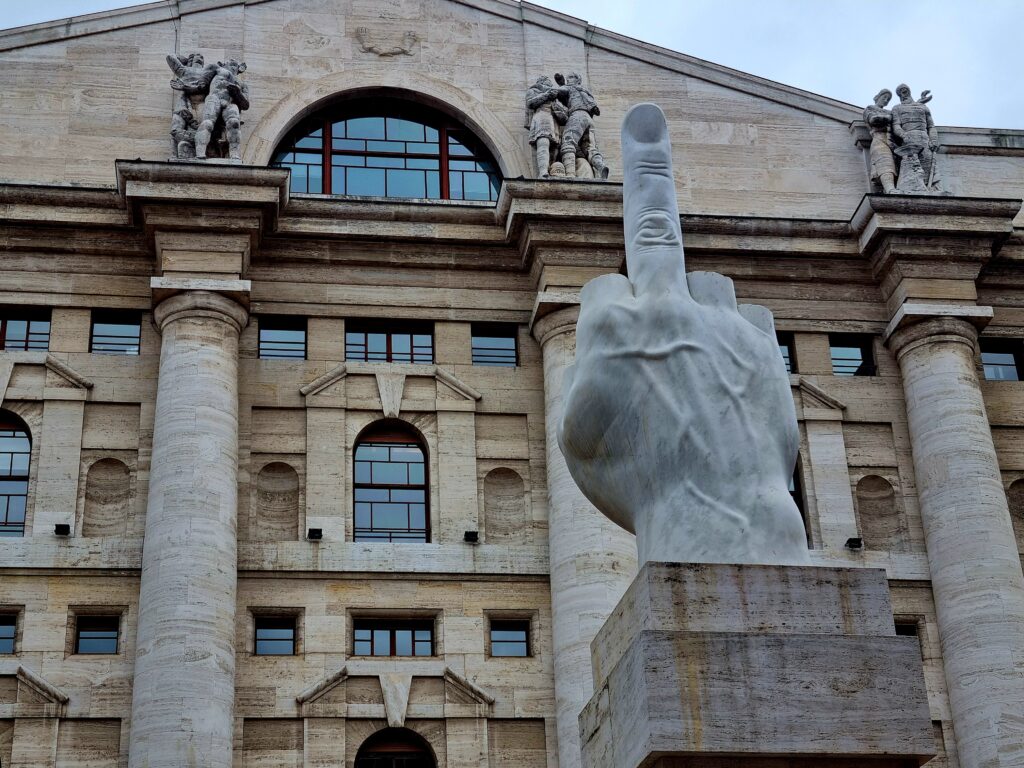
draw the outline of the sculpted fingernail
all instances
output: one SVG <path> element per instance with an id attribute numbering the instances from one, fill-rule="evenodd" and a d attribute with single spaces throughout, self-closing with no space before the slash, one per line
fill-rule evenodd
<path id="1" fill-rule="evenodd" d="M 654 104 L 646 103 L 633 106 L 627 113 L 623 123 L 622 135 L 624 145 L 631 141 L 638 143 L 656 143 L 665 139 L 667 135 L 667 126 L 664 114 L 660 107 Z"/>

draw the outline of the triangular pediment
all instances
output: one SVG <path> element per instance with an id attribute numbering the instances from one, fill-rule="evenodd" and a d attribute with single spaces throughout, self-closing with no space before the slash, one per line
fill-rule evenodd
<path id="1" fill-rule="evenodd" d="M 846 405 L 836 398 L 830 395 L 818 386 L 801 376 L 798 387 L 801 393 L 802 402 L 805 409 L 809 409 L 832 410 L 841 412 L 846 410 Z"/>
<path id="2" fill-rule="evenodd" d="M 860 119 L 861 108 L 833 99 L 759 77 L 597 27 L 584 20 L 526 2 L 514 3 L 501 0 L 433 0 L 472 8 L 487 14 L 575 38 L 592 46 L 687 76 L 847 123 Z M 0 52 L 76 38 L 114 32 L 127 28 L 176 22 L 198 13 L 208 14 L 228 10 L 236 6 L 289 5 L 292 0 L 185 0 L 168 6 L 149 3 L 108 11 L 55 20 L 8 30 L 0 30 Z M 422 33 L 412 25 L 407 29 L 395 27 L 398 20 L 382 15 L 383 22 L 372 28 L 368 23 L 355 25 L 349 34 L 355 47 L 367 55 L 388 59 L 413 53 Z M 307 23 L 307 44 L 314 48 L 324 46 L 323 35 Z M 330 6 L 325 2 L 325 13 Z"/>

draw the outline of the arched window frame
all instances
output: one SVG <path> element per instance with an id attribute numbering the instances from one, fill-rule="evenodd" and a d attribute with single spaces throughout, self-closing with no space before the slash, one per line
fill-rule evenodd
<path id="1" fill-rule="evenodd" d="M 358 196 L 496 202 L 502 177 L 498 163 L 484 144 L 469 128 L 443 112 L 416 103 L 394 98 L 367 98 L 345 101 L 320 111 L 301 121 L 278 146 L 272 157 L 271 166 L 293 168 L 292 192 L 344 196 Z M 385 131 L 391 131 L 387 119 L 420 123 L 428 130 L 423 141 L 392 138 L 387 133 L 380 139 L 336 135 L 336 126 L 346 121 L 365 118 L 385 118 Z M 339 176 L 347 180 L 351 167 L 384 170 L 385 188 L 383 196 L 349 189 L 337 189 Z M 424 195 L 390 194 L 388 171 L 422 171 L 424 175 Z M 465 196 L 466 174 L 488 175 L 487 196 Z M 428 174 L 435 169 L 438 175 L 437 194 L 432 194 Z M 426 145 L 433 143 L 430 131 L 436 132 L 437 153 L 425 151 Z M 471 162 L 486 169 L 471 171 L 458 165 Z M 367 157 L 396 165 L 368 165 Z M 437 169 L 409 166 L 421 166 L 436 158 L 438 165 Z M 319 179 L 315 189 L 308 183 L 318 169 Z M 351 163 L 363 158 L 364 166 L 338 165 L 347 161 Z"/>
<path id="2" fill-rule="evenodd" d="M 352 464 L 353 490 L 353 541 L 360 542 L 429 543 L 431 539 L 429 463 L 426 441 L 411 427 L 403 422 L 389 420 L 372 424 L 361 432 L 354 443 Z M 406 504 L 406 528 L 375 525 L 375 504 Z M 384 477 L 393 470 L 385 470 L 378 475 L 375 465 L 405 465 L 406 480 Z M 421 461 L 402 461 L 402 456 L 394 453 L 396 449 L 418 449 Z M 388 459 L 370 458 L 371 454 L 364 449 L 373 449 L 379 455 L 382 448 L 388 450 Z M 415 507 L 422 507 L 422 526 L 418 526 L 418 511 Z M 412 470 L 416 466 L 422 466 L 422 483 L 418 477 L 419 473 Z M 386 494 L 388 499 L 373 498 Z M 422 501 L 409 500 L 415 497 Z"/>
<path id="3" fill-rule="evenodd" d="M 25 535 L 31 466 L 32 438 L 28 428 L 21 419 L 6 411 L 0 411 L 0 537 L 21 537 Z"/>

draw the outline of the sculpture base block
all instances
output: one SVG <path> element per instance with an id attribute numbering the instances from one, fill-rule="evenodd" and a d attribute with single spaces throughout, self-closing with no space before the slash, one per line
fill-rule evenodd
<path id="1" fill-rule="evenodd" d="M 881 570 L 808 567 L 646 563 L 592 644 L 596 693 L 580 716 L 583 768 L 881 768 L 907 768 L 922 764 L 936 754 L 917 639 L 896 636 L 885 573 Z"/>

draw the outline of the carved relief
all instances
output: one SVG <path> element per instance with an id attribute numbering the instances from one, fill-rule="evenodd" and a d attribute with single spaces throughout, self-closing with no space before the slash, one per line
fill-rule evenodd
<path id="1" fill-rule="evenodd" d="M 537 178 L 562 177 L 606 180 L 610 173 L 599 150 L 593 118 L 601 113 L 592 93 L 583 86 L 581 76 L 573 72 L 565 76 L 556 72 L 554 82 L 546 75 L 539 77 L 527 91 L 525 127 L 529 129 L 529 143 L 534 148 Z"/>
<path id="2" fill-rule="evenodd" d="M 185 56 L 176 54 L 165 57 L 168 65 L 176 77 L 171 80 L 171 87 L 177 93 L 171 121 L 172 159 L 205 159 L 213 157 L 241 161 L 241 112 L 249 108 L 248 86 L 238 78 L 246 69 L 245 63 L 233 59 L 215 64 L 206 64 L 202 53 L 192 53 Z"/>
<path id="3" fill-rule="evenodd" d="M 355 32 L 361 51 L 375 54 L 381 57 L 391 57 L 401 55 L 411 55 L 419 37 L 414 31 L 405 31 L 400 42 L 394 45 L 376 42 L 371 35 L 370 30 L 366 27 L 358 27 Z"/>

